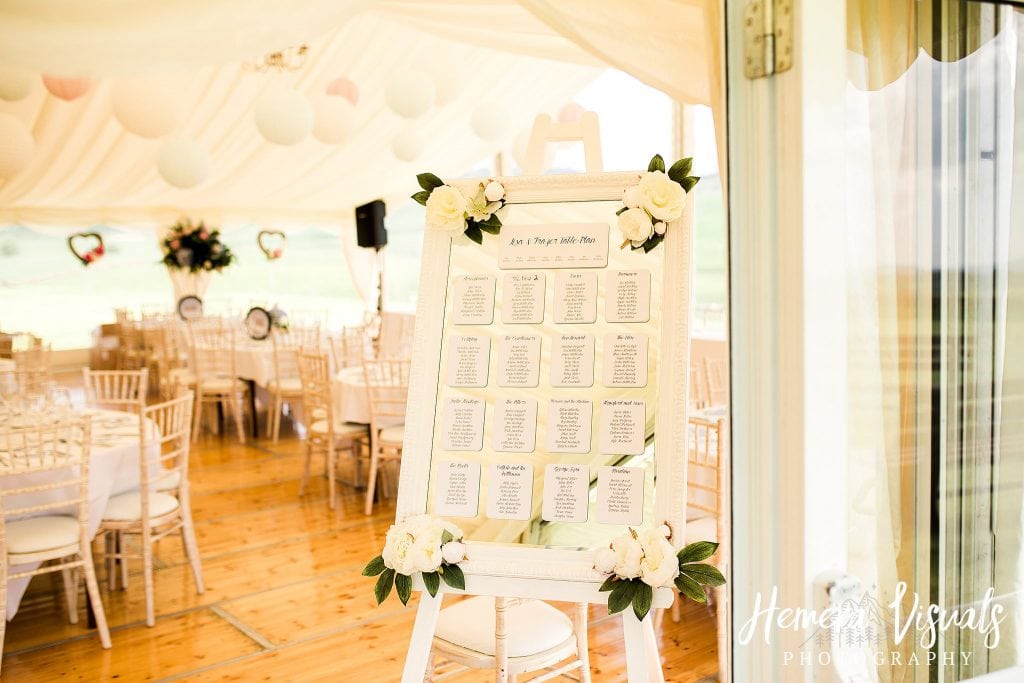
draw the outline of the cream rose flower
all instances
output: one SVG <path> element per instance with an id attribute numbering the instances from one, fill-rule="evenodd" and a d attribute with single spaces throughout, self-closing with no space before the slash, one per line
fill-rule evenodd
<path id="1" fill-rule="evenodd" d="M 667 222 L 678 219 L 682 214 L 685 204 L 685 192 L 679 184 L 669 178 L 665 173 L 658 171 L 644 173 L 638 186 L 640 194 L 640 204 L 654 219 Z"/>
<path id="2" fill-rule="evenodd" d="M 636 242 L 643 243 L 652 235 L 653 227 L 650 217 L 643 209 L 634 208 L 628 209 L 619 215 L 618 220 L 618 227 L 624 238 L 636 243 Z"/>
<path id="3" fill-rule="evenodd" d="M 639 575 L 643 582 L 655 588 L 667 585 L 675 579 L 679 572 L 678 558 L 671 544 L 667 539 L 661 527 L 644 531 L 640 535 L 639 542 L 643 550 L 643 558 L 640 562 Z"/>
<path id="4" fill-rule="evenodd" d="M 458 234 L 465 231 L 466 227 L 465 215 L 466 211 L 466 199 L 458 189 L 443 184 L 432 191 L 426 202 L 426 224 L 431 229 Z"/>
<path id="5" fill-rule="evenodd" d="M 442 557 L 445 562 L 451 564 L 456 564 L 464 560 L 466 556 L 466 545 L 459 541 L 450 541 L 442 546 Z"/>
<path id="6" fill-rule="evenodd" d="M 637 578 L 640 574 L 641 562 L 643 558 L 643 548 L 638 539 L 633 538 L 632 534 L 625 534 L 613 540 L 611 544 L 611 548 L 617 558 L 614 567 L 614 573 L 621 578 L 626 579 Z"/>

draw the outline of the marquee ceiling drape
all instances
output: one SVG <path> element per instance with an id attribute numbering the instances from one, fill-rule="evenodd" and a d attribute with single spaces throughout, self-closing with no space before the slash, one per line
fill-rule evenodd
<path id="1" fill-rule="evenodd" d="M 68 103 L 49 95 L 37 80 L 33 94 L 20 102 L 0 102 L 0 109 L 27 124 L 35 140 L 34 156 L 28 168 L 0 183 L 0 223 L 167 222 L 188 211 L 221 221 L 341 222 L 351 214 L 351 206 L 378 196 L 392 198 L 408 194 L 408 177 L 426 165 L 439 174 L 458 173 L 503 147 L 541 111 L 553 112 L 608 64 L 621 69 L 683 101 L 716 104 L 721 85 L 715 37 L 719 29 L 711 0 L 640 0 L 631 3 L 570 0 L 300 0 L 284 4 L 263 0 L 187 0 L 170 4 L 159 0 L 122 0 L 84 5 L 76 0 L 8 0 L 0 8 L 0 65 L 63 76 L 90 76 L 96 83 L 86 96 Z M 189 115 L 170 136 L 197 141 L 212 157 L 207 181 L 186 191 L 171 187 L 157 174 L 154 161 L 162 142 L 130 134 L 111 116 L 110 97 L 115 80 L 133 75 L 173 80 Z M 279 82 L 313 98 L 337 76 L 349 77 L 360 87 L 356 129 L 349 142 L 334 147 L 310 138 L 294 146 L 280 147 L 263 140 L 254 127 L 251 108 L 261 93 Z M 388 80 L 405 70 L 453 69 L 460 72 L 460 97 L 412 122 L 399 118 L 383 102 Z M 241 67 L 265 53 L 302 42 L 311 46 L 309 61 L 296 73 L 258 74 Z M 484 142 L 469 132 L 469 119 L 481 102 L 496 102 L 510 122 L 500 139 Z M 423 142 L 416 163 L 398 162 L 390 148 L 399 134 Z"/>

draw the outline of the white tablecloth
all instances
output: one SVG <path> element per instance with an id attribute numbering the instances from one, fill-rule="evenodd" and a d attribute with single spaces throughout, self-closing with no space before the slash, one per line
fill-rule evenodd
<path id="1" fill-rule="evenodd" d="M 265 387 L 274 377 L 273 343 L 269 339 L 263 340 L 240 340 L 236 342 L 235 353 L 236 372 L 239 377 L 254 381 L 257 386 Z"/>
<path id="2" fill-rule="evenodd" d="M 94 536 L 100 524 L 109 499 L 115 495 L 136 489 L 139 484 L 139 447 L 140 441 L 138 416 L 124 412 L 100 410 L 84 411 L 92 417 L 92 444 L 89 467 L 89 511 L 88 528 L 90 537 Z M 19 579 L 8 582 L 7 605 L 7 620 L 14 618 L 30 579 Z M 58 489 L 52 491 L 18 496 L 15 504 L 19 507 L 43 504 L 52 500 L 52 495 L 67 495 L 69 489 Z M 17 488 L 38 483 L 38 477 L 45 477 L 50 473 L 28 474 L 0 477 L 0 484 L 4 489 Z M 21 565 L 10 568 L 12 573 L 33 569 L 32 565 Z M 152 464 L 160 466 L 155 457 Z M 43 514 L 55 514 L 52 510 Z"/>
<path id="3" fill-rule="evenodd" d="M 365 374 L 362 367 L 349 367 L 341 370 L 336 374 L 332 388 L 332 399 L 334 403 L 335 418 L 339 421 L 368 424 L 370 420 L 370 410 L 365 381 Z"/>

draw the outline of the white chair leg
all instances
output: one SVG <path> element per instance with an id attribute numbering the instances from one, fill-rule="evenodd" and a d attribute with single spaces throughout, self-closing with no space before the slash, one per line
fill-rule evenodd
<path id="1" fill-rule="evenodd" d="M 312 458 L 313 447 L 307 442 L 306 454 L 303 475 L 300 484 L 299 495 L 302 496 L 305 494 L 306 487 L 309 479 L 311 458 Z"/>
<path id="2" fill-rule="evenodd" d="M 77 580 L 78 578 L 77 567 L 66 568 L 61 570 L 61 574 L 66 597 L 68 611 L 69 623 L 74 624 L 78 623 L 77 597 L 78 587 Z"/>
<path id="3" fill-rule="evenodd" d="M 184 548 L 194 576 L 197 588 L 197 593 L 201 594 L 205 591 L 202 575 L 201 561 L 195 536 L 193 522 L 191 517 L 190 504 L 186 495 L 181 502 L 183 508 L 182 512 L 183 516 L 182 536 Z"/>
<path id="4" fill-rule="evenodd" d="M 202 392 L 197 389 L 195 396 L 193 412 L 193 418 L 192 439 L 193 443 L 198 441 L 202 417 L 203 403 L 203 397 Z"/>
<path id="5" fill-rule="evenodd" d="M 93 611 L 98 634 L 103 648 L 107 649 L 111 648 L 111 640 L 103 606 L 100 596 L 94 568 L 92 554 L 87 545 L 83 550 L 84 570 L 86 588 Z"/>
<path id="6" fill-rule="evenodd" d="M 237 435 L 240 443 L 245 444 L 245 432 L 243 416 L 244 411 L 243 406 L 244 401 L 241 391 L 229 397 L 229 401 L 236 420 Z"/>
<path id="7" fill-rule="evenodd" d="M 127 590 L 129 572 L 128 570 L 127 553 L 126 544 L 127 540 L 126 536 L 120 532 L 117 532 L 116 541 L 116 548 L 120 556 L 119 561 L 121 569 L 121 586 L 122 590 Z"/>
<path id="8" fill-rule="evenodd" d="M 114 555 L 113 532 L 104 532 L 104 543 L 105 553 L 104 557 L 107 571 L 108 588 L 112 593 L 116 588 L 116 559 Z"/>
<path id="9" fill-rule="evenodd" d="M 142 536 L 142 548 L 143 564 L 144 584 L 146 608 L 146 625 L 152 628 L 155 624 L 155 616 L 153 590 L 153 576 L 152 543 L 148 537 L 147 533 Z"/>
<path id="10" fill-rule="evenodd" d="M 588 625 L 588 613 L 589 605 L 586 603 L 577 603 L 576 608 L 575 631 L 577 642 L 577 656 L 581 663 L 580 674 L 580 679 L 581 683 L 591 683 L 591 678 L 589 652 Z"/>
<path id="11" fill-rule="evenodd" d="M 379 465 L 378 462 L 378 454 L 375 449 L 371 449 L 370 464 L 367 482 L 366 496 L 364 509 L 365 515 L 371 515 L 373 511 L 374 496 L 376 484 L 377 473 Z"/>
<path id="12" fill-rule="evenodd" d="M 333 510 L 336 506 L 336 467 L 337 453 L 334 444 L 328 444 L 327 463 L 329 486 L 329 508 Z"/>

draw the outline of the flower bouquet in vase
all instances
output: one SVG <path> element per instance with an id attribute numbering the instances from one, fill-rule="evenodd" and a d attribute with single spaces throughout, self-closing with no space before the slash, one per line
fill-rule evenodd
<path id="1" fill-rule="evenodd" d="M 231 250 L 220 241 L 220 230 L 205 225 L 203 221 L 194 225 L 190 219 L 184 218 L 171 227 L 162 241 L 163 263 L 167 268 L 174 290 L 175 300 L 179 302 L 182 297 L 190 295 L 202 298 L 207 290 L 213 272 L 219 272 L 234 262 L 235 258 Z"/>

